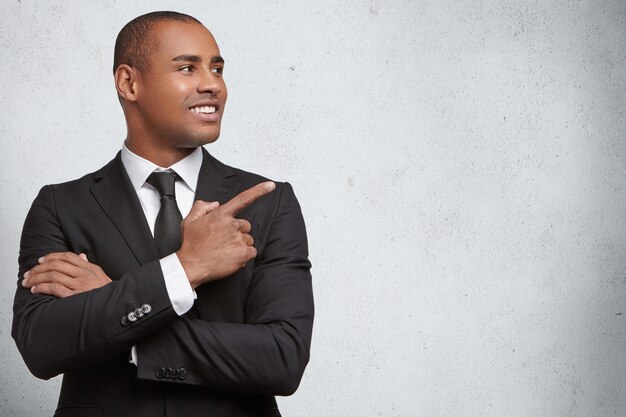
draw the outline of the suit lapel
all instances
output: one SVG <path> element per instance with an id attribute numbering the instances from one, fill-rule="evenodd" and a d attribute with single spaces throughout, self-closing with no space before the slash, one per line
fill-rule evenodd
<path id="1" fill-rule="evenodd" d="M 120 153 L 114 159 L 109 165 L 109 170 L 103 170 L 103 178 L 91 188 L 91 192 L 103 210 L 111 220 L 123 237 L 139 263 L 144 265 L 159 258 L 157 248 L 148 225 L 139 200 L 122 163 Z"/>
<path id="2" fill-rule="evenodd" d="M 159 258 L 158 251 L 136 193 L 122 164 L 120 153 L 118 153 L 114 159 L 103 169 L 101 179 L 90 190 L 102 209 L 108 216 L 122 236 L 139 263 L 144 265 Z M 216 201 L 223 204 L 235 196 L 239 190 L 241 185 L 239 178 L 231 167 L 223 164 L 213 157 L 203 148 L 203 161 L 200 171 L 195 196 L 195 200 Z"/>
<path id="3" fill-rule="evenodd" d="M 203 157 L 203 162 L 200 171 L 196 191 L 195 200 L 213 201 L 217 201 L 221 204 L 223 204 L 235 196 L 239 190 L 241 185 L 240 180 L 232 168 L 223 164 L 213 157 L 202 147 Z"/>

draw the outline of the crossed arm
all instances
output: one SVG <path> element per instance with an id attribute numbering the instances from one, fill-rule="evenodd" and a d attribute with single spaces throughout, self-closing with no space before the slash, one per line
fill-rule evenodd
<path id="1" fill-rule="evenodd" d="M 188 379 L 177 382 L 236 392 L 291 394 L 297 386 L 308 359 L 313 311 L 306 243 L 294 245 L 293 233 L 305 233 L 297 202 L 290 188 L 283 186 L 279 209 L 274 219 L 263 254 L 255 263 L 254 282 L 247 300 L 245 324 L 217 323 L 175 314 L 167 298 L 158 262 L 152 262 L 112 282 L 100 267 L 89 262 L 85 255 L 68 253 L 56 244 L 52 253 L 39 258 L 38 264 L 26 272 L 16 295 L 13 335 L 25 360 L 35 375 L 45 378 L 74 369 L 89 367 L 125 352 L 133 345 L 138 345 L 140 361 L 137 374 L 141 379 L 155 379 L 154 368 L 169 363 L 189 369 Z M 194 288 L 213 280 L 228 277 L 257 255 L 251 241 L 249 223 L 234 217 L 239 210 L 271 190 L 261 183 L 220 207 L 215 203 L 198 202 L 183 224 L 183 244 L 178 254 Z M 139 325 L 119 328 L 119 311 L 127 311 L 148 299 L 154 310 Z M 214 254 L 213 259 L 206 256 L 207 250 Z M 210 248 L 215 242 L 219 242 L 219 248 Z M 51 236 L 62 232 L 55 230 Z"/>
<path id="2" fill-rule="evenodd" d="M 257 255 L 250 232 L 252 227 L 248 221 L 235 218 L 237 213 L 261 197 L 274 190 L 275 184 L 271 182 L 265 182 L 250 188 L 220 207 L 218 202 L 196 201 L 189 214 L 182 223 L 182 245 L 177 254 L 193 288 L 208 282 L 227 277 L 234 273 Z M 98 288 L 113 282 L 99 266 L 88 262 L 87 256 L 83 253 L 77 255 L 70 252 L 57 252 L 38 258 L 38 265 L 24 273 L 22 285 L 33 293 L 50 295 L 61 298 Z"/>

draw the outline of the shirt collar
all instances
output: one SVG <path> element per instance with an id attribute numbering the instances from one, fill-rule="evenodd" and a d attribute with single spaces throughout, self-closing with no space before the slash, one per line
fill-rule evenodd
<path id="1" fill-rule="evenodd" d="M 176 172 L 190 189 L 195 194 L 199 174 L 203 159 L 201 148 L 200 146 L 188 156 L 168 168 L 161 167 L 135 154 L 127 148 L 124 143 L 121 152 L 121 159 L 133 186 L 136 192 L 142 187 L 150 174 L 156 170 L 158 171 L 170 169 Z"/>

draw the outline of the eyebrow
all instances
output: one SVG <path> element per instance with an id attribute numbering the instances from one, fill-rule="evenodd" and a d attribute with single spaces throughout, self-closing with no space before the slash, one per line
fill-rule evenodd
<path id="1" fill-rule="evenodd" d="M 178 56 L 172 59 L 174 60 L 171 61 L 180 61 L 197 62 L 201 62 L 202 60 L 201 56 L 195 55 L 184 54 Z M 211 57 L 210 62 L 212 64 L 221 63 L 225 63 L 224 59 L 220 56 L 215 56 Z"/>

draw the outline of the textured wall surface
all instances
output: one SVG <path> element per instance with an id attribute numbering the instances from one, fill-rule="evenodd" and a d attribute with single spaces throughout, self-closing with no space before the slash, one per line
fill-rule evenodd
<path id="1" fill-rule="evenodd" d="M 111 70 L 114 39 L 121 26 L 135 16 L 155 9 L 175 9 L 198 17 L 214 32 L 227 62 L 225 74 L 230 93 L 221 139 L 208 150 L 229 164 L 292 183 L 301 201 L 309 232 L 317 310 L 311 361 L 296 395 L 279 399 L 284 416 L 624 416 L 626 411 L 626 6 L 622 1 L 318 1 L 310 6 L 294 1 L 188 1 L 98 1 L 5 1 L 0 6 L 1 81 L 0 226 L 0 354 L 4 363 L 0 378 L 0 416 L 52 416 L 61 378 L 41 382 L 28 373 L 10 336 L 11 308 L 16 276 L 19 235 L 26 212 L 41 185 L 76 178 L 105 164 L 121 146 L 126 130 L 113 87 Z"/>

